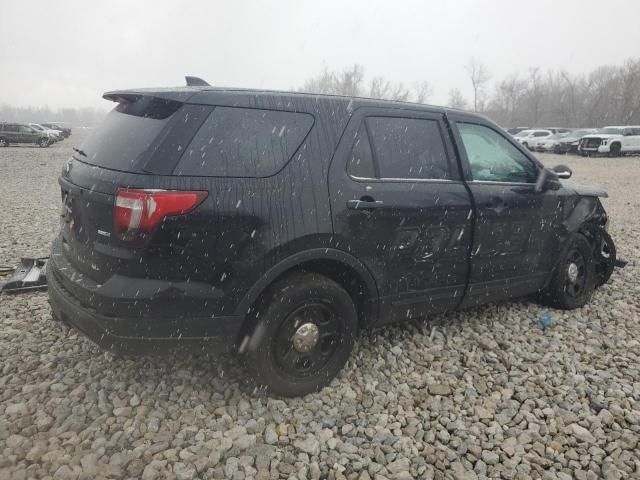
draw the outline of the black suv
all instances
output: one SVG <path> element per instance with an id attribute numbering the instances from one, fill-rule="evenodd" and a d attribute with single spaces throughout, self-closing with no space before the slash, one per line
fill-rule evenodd
<path id="1" fill-rule="evenodd" d="M 475 114 L 414 104 L 345 97 L 203 87 L 117 91 L 103 95 L 118 105 L 76 151 L 59 178 L 62 200 L 61 231 L 53 246 L 47 271 L 54 316 L 74 326 L 105 348 L 132 352 L 161 351 L 172 345 L 206 346 L 243 353 L 259 383 L 282 395 L 301 395 L 327 385 L 348 359 L 359 329 L 530 294 L 563 309 L 583 307 L 596 287 L 608 280 L 616 254 L 606 230 L 608 219 L 598 198 L 607 193 L 558 181 L 572 173 L 564 166 L 550 172 L 494 123 Z"/>
<path id="2" fill-rule="evenodd" d="M 52 142 L 46 131 L 41 131 L 29 125 L 20 123 L 0 123 L 0 147 L 6 147 L 13 143 L 15 144 L 19 143 L 36 144 L 42 147 L 48 147 Z"/>

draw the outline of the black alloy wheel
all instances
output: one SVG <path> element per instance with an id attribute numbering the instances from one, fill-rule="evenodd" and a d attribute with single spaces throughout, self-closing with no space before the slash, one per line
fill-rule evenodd
<path id="1" fill-rule="evenodd" d="M 347 291 L 334 281 L 320 274 L 309 272 L 296 272 L 276 281 L 261 298 L 255 308 L 252 324 L 239 340 L 239 352 L 247 354 L 248 366 L 257 384 L 268 388 L 271 392 L 284 396 L 298 396 L 317 391 L 329 383 L 338 373 L 347 361 L 355 343 L 358 330 L 358 315 L 353 301 Z"/>
<path id="2" fill-rule="evenodd" d="M 595 261 L 592 246 L 584 235 L 576 233 L 571 235 L 567 241 L 563 251 L 558 259 L 557 266 L 548 285 L 542 292 L 542 301 L 552 307 L 569 310 L 582 307 L 589 301 L 596 285 L 595 270 Z"/>

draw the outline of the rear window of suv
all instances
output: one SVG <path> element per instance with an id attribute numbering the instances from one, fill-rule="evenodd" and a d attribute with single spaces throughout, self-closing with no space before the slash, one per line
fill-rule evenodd
<path id="1" fill-rule="evenodd" d="M 158 138 L 164 138 L 163 131 L 170 128 L 169 122 L 172 116 L 180 109 L 183 103 L 151 97 L 142 97 L 134 101 L 119 103 L 117 107 L 108 114 L 103 121 L 81 145 L 75 156 L 80 161 L 105 168 L 130 172 L 143 172 L 146 161 L 145 154 Z"/>
<path id="2" fill-rule="evenodd" d="M 244 177 L 263 177 L 275 174 L 286 164 L 300 146 L 313 124 L 313 118 L 310 114 L 279 111 L 232 107 L 216 107 L 197 133 L 186 150 L 173 174 L 187 176 L 221 176 Z"/>

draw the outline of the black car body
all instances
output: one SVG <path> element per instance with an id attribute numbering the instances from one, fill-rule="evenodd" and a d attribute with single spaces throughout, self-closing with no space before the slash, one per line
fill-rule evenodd
<path id="1" fill-rule="evenodd" d="M 259 380 L 282 394 L 303 394 L 327 383 L 345 362 L 358 328 L 405 320 L 547 290 L 576 235 L 587 237 L 594 252 L 581 254 L 590 266 L 595 260 L 607 220 L 596 190 L 564 184 L 492 122 L 475 114 L 422 105 L 357 98 L 188 86 L 184 88 L 109 92 L 104 97 L 118 103 L 102 124 L 78 149 L 59 179 L 63 204 L 60 236 L 54 241 L 48 269 L 50 300 L 55 315 L 76 327 L 105 348 L 132 351 L 162 350 L 171 345 L 203 345 L 223 350 L 237 349 L 254 356 Z M 292 319 L 289 326 L 280 325 L 290 306 L 300 305 L 299 316 L 316 320 Z M 591 290 L 585 285 L 578 302 L 562 304 L 553 291 L 548 296 L 567 309 L 585 302 Z M 467 148 L 480 161 L 470 163 Z M 493 155 L 503 156 L 492 165 Z"/>
<path id="2" fill-rule="evenodd" d="M 70 127 L 65 127 L 59 124 L 53 123 L 41 123 L 42 126 L 46 127 L 51 129 L 60 131 L 63 137 L 66 138 L 70 137 L 72 131 Z"/>
<path id="3" fill-rule="evenodd" d="M 48 147 L 51 142 L 50 136 L 44 131 L 39 130 L 27 124 L 17 123 L 0 123 L 0 147 L 8 146 L 11 144 L 35 144 L 41 147 Z"/>

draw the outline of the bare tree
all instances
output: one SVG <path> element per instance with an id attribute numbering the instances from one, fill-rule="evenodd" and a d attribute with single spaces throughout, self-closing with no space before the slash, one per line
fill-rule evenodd
<path id="1" fill-rule="evenodd" d="M 454 88 L 449 91 L 449 99 L 447 105 L 450 107 L 464 110 L 468 109 L 468 102 L 463 96 L 459 89 Z"/>
<path id="2" fill-rule="evenodd" d="M 482 110 L 484 105 L 484 97 L 486 86 L 490 78 L 490 74 L 484 65 L 474 58 L 471 58 L 466 68 L 466 69 L 469 74 L 473 89 L 474 94 L 474 98 L 473 102 L 474 106 L 474 111 L 478 112 Z"/>
<path id="3" fill-rule="evenodd" d="M 415 82 L 413 89 L 415 97 L 415 102 L 423 104 L 428 102 L 433 93 L 433 89 L 431 85 L 428 81 L 422 81 L 420 82 Z"/>

